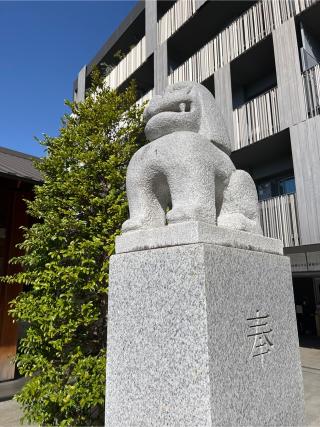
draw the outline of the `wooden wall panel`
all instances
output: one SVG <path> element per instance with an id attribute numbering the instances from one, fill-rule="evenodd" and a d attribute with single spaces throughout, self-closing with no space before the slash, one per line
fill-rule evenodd
<path id="1" fill-rule="evenodd" d="M 303 87 L 301 75 L 300 64 L 295 24 L 294 18 L 291 18 L 273 32 L 273 38 L 275 61 L 277 77 L 280 121 L 280 128 L 284 129 L 296 124 L 306 119 L 306 112 Z"/>
<path id="2" fill-rule="evenodd" d="M 0 381 L 9 380 L 14 378 L 15 366 L 12 361 L 16 353 L 17 343 L 19 331 L 18 326 L 8 314 L 9 304 L 22 290 L 22 285 L 14 284 L 9 285 L 1 284 L 0 289 L 1 304 L 0 309 Z M 14 192 L 11 200 L 12 206 L 10 217 L 10 223 L 7 230 L 8 237 L 7 246 L 7 261 L 11 258 L 19 255 L 19 251 L 15 245 L 23 240 L 23 232 L 19 227 L 28 225 L 28 218 L 26 212 L 26 206 L 23 199 L 30 198 L 30 194 L 19 192 Z M 7 265 L 5 273 L 10 275 L 19 271 L 20 267 L 16 265 Z"/>
<path id="3" fill-rule="evenodd" d="M 320 239 L 320 141 L 319 137 L 320 133 L 320 115 L 290 128 L 291 143 L 295 177 L 298 208 L 301 238 L 301 245 L 319 243 Z"/>
<path id="4" fill-rule="evenodd" d="M 232 142 L 232 145 L 234 148 L 233 116 L 232 91 L 231 80 L 230 64 L 226 64 L 226 65 L 216 71 L 214 75 L 215 95 L 216 101 L 225 120 L 226 125 L 228 129 L 230 138 Z"/>
<path id="5" fill-rule="evenodd" d="M 154 88 L 155 94 L 162 94 L 164 90 L 168 84 L 168 71 L 167 42 L 164 42 L 157 48 L 154 54 Z"/>

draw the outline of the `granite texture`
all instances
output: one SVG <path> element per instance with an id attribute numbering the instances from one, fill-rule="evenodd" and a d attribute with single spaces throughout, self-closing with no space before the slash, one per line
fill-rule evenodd
<path id="1" fill-rule="evenodd" d="M 207 140 L 211 141 L 230 156 L 232 149 L 231 143 L 223 117 L 210 91 L 204 86 L 198 83 L 190 82 L 179 82 L 167 87 L 162 96 L 157 95 L 152 98 L 144 112 L 144 118 L 146 123 L 145 132 L 146 137 L 150 142 L 176 131 L 188 131 L 199 134 Z"/>
<path id="2" fill-rule="evenodd" d="M 259 218 L 256 188 L 249 174 L 244 171 L 237 171 L 230 158 L 230 139 L 223 119 L 212 95 L 203 85 L 191 82 L 181 82 L 168 87 L 162 96 L 155 96 L 146 108 L 144 113 L 146 122 L 145 133 L 150 143 L 139 149 L 132 158 L 128 167 L 126 183 L 130 214 L 130 218 L 123 225 L 122 232 L 163 226 L 167 224 L 189 221 L 201 221 L 233 229 L 262 234 Z"/>
<path id="3" fill-rule="evenodd" d="M 178 245 L 183 245 L 193 243 L 210 243 L 223 246 L 228 246 L 257 251 L 279 254 L 283 254 L 283 243 L 281 240 L 268 238 L 260 235 L 221 227 L 206 223 L 194 221 L 178 223 L 151 229 L 147 229 L 137 230 L 122 234 L 116 238 L 116 253 L 122 253 L 155 248 L 168 247 Z"/>
<path id="4" fill-rule="evenodd" d="M 297 426 L 303 425 L 303 393 L 289 259 L 278 255 L 201 243 L 140 251 L 116 255 L 111 258 L 109 302 L 106 407 L 106 425 L 110 427 L 141 426 Z M 261 319 L 249 320 L 258 314 Z"/>

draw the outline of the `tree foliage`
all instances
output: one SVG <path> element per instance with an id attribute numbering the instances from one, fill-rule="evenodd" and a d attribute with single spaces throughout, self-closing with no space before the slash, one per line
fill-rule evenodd
<path id="1" fill-rule="evenodd" d="M 11 312 L 16 320 L 28 323 L 26 336 L 21 342 L 17 359 L 18 370 L 30 379 L 16 398 L 24 410 L 26 420 L 47 425 L 103 425 L 105 380 L 106 324 L 109 256 L 114 252 L 114 239 L 127 216 L 128 207 L 125 195 L 125 178 L 128 161 L 142 143 L 142 108 L 135 106 L 135 89 L 133 84 L 122 94 L 95 84 L 83 103 L 66 102 L 72 112 L 63 119 L 64 125 L 57 137 L 45 136 L 41 143 L 46 147 L 47 155 L 35 164 L 44 176 L 44 183 L 35 188 L 35 199 L 28 203 L 28 211 L 36 220 L 33 226 L 25 231 L 25 240 L 21 245 L 24 255 L 14 260 L 24 268 L 22 272 L 7 278 L 7 282 L 24 284 L 30 287 L 29 291 L 24 292 L 14 301 Z"/>

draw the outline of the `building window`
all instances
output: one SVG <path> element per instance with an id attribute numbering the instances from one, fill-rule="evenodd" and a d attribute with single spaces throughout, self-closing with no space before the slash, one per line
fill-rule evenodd
<path id="1" fill-rule="evenodd" d="M 280 196 L 282 195 L 295 193 L 296 189 L 295 188 L 295 180 L 293 176 L 289 176 L 283 177 L 275 177 L 271 179 L 265 180 L 258 183 L 257 184 L 258 200 L 265 200 L 274 197 Z"/>
<path id="2" fill-rule="evenodd" d="M 268 199 L 272 197 L 271 184 L 271 182 L 264 182 L 266 183 L 261 183 L 257 185 L 258 199 L 260 200 L 264 200 Z"/>
<path id="3" fill-rule="evenodd" d="M 233 101 L 233 108 L 237 109 L 266 92 L 277 86 L 276 68 L 275 63 L 273 43 L 272 37 L 271 35 L 232 61 L 230 66 L 231 74 L 232 91 Z"/>
<path id="4" fill-rule="evenodd" d="M 290 194 L 295 193 L 296 190 L 295 185 L 295 181 L 294 177 L 289 177 L 279 180 L 279 195 Z"/>

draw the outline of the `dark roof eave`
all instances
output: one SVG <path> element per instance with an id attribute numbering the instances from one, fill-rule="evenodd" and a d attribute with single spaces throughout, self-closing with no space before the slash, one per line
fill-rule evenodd
<path id="1" fill-rule="evenodd" d="M 45 181 L 41 178 L 37 179 L 25 176 L 20 176 L 16 174 L 12 173 L 12 174 L 5 172 L 0 171 L 0 177 L 14 180 L 19 181 L 21 181 L 35 185 L 40 184 L 41 184 Z"/>

